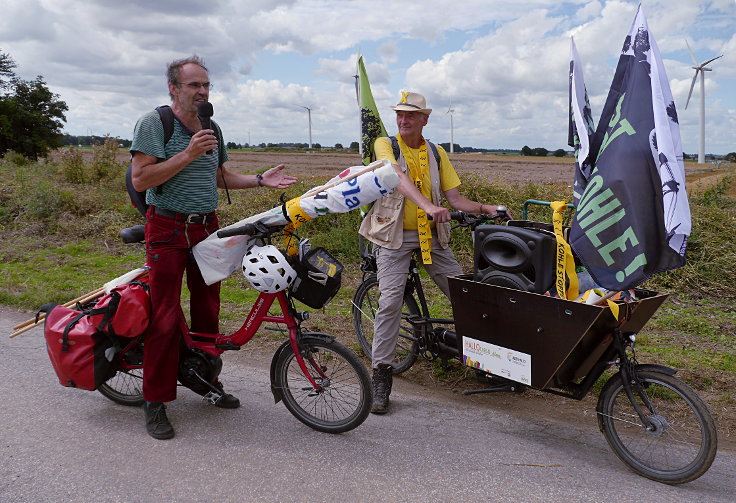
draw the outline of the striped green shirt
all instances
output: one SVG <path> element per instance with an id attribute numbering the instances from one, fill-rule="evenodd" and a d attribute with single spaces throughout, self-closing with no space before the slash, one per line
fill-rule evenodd
<path id="1" fill-rule="evenodd" d="M 218 125 L 212 121 L 213 128 L 218 132 L 218 146 L 211 155 L 204 154 L 189 164 L 162 185 L 162 190 L 158 194 L 154 187 L 147 190 L 146 199 L 147 204 L 182 213 L 207 213 L 215 211 L 218 205 L 218 194 L 216 182 L 216 172 L 219 166 L 229 158 L 222 142 L 222 134 Z M 164 132 L 162 122 L 157 111 L 153 110 L 142 116 L 135 126 L 131 152 L 136 151 L 164 160 L 172 157 L 176 154 L 185 150 L 191 140 L 191 136 L 179 121 L 175 118 L 173 133 L 169 141 L 164 146 Z"/>

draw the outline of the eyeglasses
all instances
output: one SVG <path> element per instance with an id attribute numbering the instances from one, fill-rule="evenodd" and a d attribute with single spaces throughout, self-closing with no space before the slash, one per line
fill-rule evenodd
<path id="1" fill-rule="evenodd" d="M 186 83 L 183 83 L 179 85 L 184 85 L 188 87 L 193 90 L 198 90 L 200 87 L 208 91 L 212 89 L 212 84 L 209 82 L 199 83 L 201 82 L 190 82 Z"/>

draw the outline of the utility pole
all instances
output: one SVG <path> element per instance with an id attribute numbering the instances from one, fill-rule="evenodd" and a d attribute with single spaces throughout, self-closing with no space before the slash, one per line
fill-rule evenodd
<path id="1" fill-rule="evenodd" d="M 447 114 L 450 114 L 451 128 L 450 149 L 450 153 L 454 153 L 454 131 L 453 116 L 454 110 L 451 105 L 448 109 Z"/>
<path id="2" fill-rule="evenodd" d="M 303 108 L 307 110 L 308 112 L 309 135 L 309 149 L 312 149 L 312 134 L 311 113 L 311 107 L 304 106 L 300 106 Z"/>

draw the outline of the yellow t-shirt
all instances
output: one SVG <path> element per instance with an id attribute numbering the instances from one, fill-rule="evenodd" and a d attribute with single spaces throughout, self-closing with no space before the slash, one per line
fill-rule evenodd
<path id="1" fill-rule="evenodd" d="M 461 184 L 460 180 L 445 151 L 441 146 L 437 145 L 440 161 L 440 187 L 443 192 L 457 187 Z M 381 137 L 376 140 L 374 144 L 376 159 L 387 159 L 394 163 L 398 164 L 397 160 L 394 156 L 391 141 L 388 137 Z M 406 230 L 417 230 L 418 228 L 416 215 L 417 205 L 406 197 L 404 207 L 403 228 Z M 431 201 L 431 180 L 429 170 L 421 174 L 422 184 L 421 193 Z M 416 166 L 419 166 L 419 149 L 408 148 L 408 155 L 412 156 Z M 431 149 L 428 145 L 428 156 L 434 156 Z M 434 223 L 430 221 L 430 225 L 433 227 Z"/>

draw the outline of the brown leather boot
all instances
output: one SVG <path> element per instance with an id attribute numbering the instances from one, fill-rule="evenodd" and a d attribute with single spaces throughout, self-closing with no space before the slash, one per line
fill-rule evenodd
<path id="1" fill-rule="evenodd" d="M 389 401 L 392 385 L 392 374 L 393 370 L 391 364 L 379 364 L 373 370 L 372 382 L 373 394 L 373 399 L 371 413 L 378 414 L 384 414 L 388 411 Z"/>

